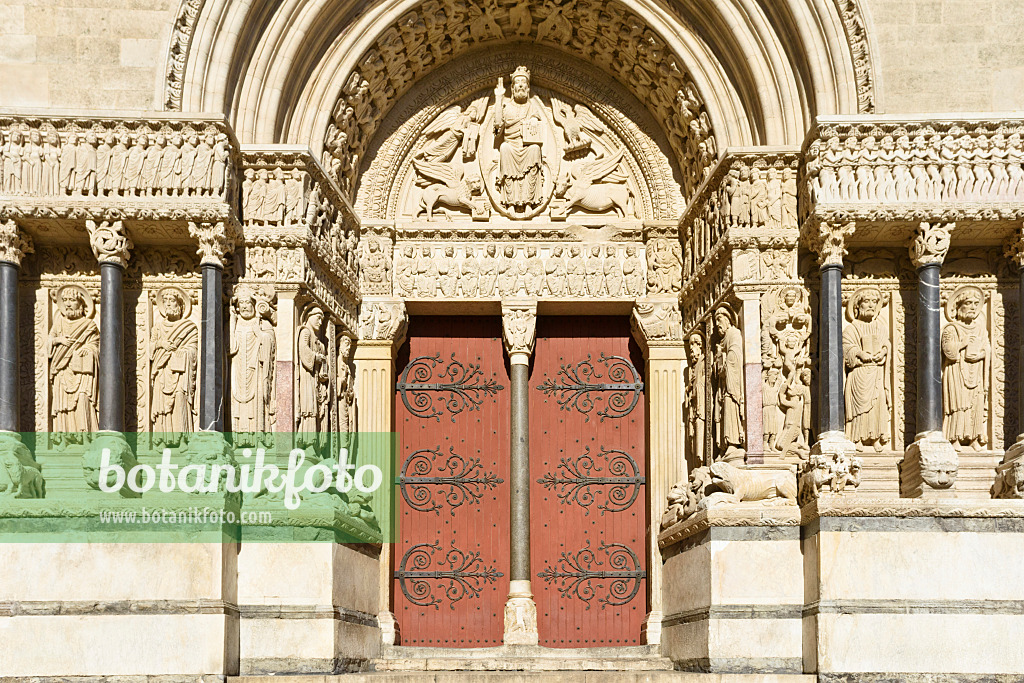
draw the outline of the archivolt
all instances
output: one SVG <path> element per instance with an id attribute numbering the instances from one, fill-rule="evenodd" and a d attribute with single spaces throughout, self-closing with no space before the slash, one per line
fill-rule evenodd
<path id="1" fill-rule="evenodd" d="M 178 28 L 168 63 L 173 87 L 180 87 L 183 111 L 226 111 L 243 142 L 303 142 L 319 153 L 328 141 L 348 163 L 361 159 L 381 121 L 400 96 L 432 69 L 476 46 L 521 40 L 551 44 L 599 65 L 636 95 L 659 121 L 683 170 L 683 190 L 688 196 L 717 151 L 733 145 L 799 144 L 814 115 L 856 112 L 870 107 L 870 74 L 863 25 L 853 0 L 786 0 L 761 4 L 753 0 L 695 0 L 688 2 L 649 0 L 564 0 L 555 4 L 529 0 L 529 30 L 511 16 L 523 3 L 509 0 L 487 3 L 463 0 L 183 0 L 196 16 L 193 28 Z M 359 112 L 363 119 L 348 130 L 356 108 L 351 100 L 363 85 L 372 105 Z M 550 19 L 552 8 L 568 20 L 570 35 L 562 35 L 566 23 Z M 383 77 L 372 83 L 366 71 L 383 67 Z"/>

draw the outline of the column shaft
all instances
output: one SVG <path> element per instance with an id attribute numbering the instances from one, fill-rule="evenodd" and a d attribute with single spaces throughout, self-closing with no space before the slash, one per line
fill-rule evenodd
<path id="1" fill-rule="evenodd" d="M 202 331 L 203 347 L 200 362 L 200 389 L 199 428 L 203 430 L 224 431 L 225 335 L 222 305 L 223 295 L 223 271 L 220 266 L 210 263 L 205 263 L 201 265 L 202 279 Z"/>
<path id="2" fill-rule="evenodd" d="M 917 422 L 916 429 L 917 433 L 941 431 L 943 426 L 941 367 L 941 312 L 940 292 L 939 283 L 940 267 L 938 263 L 925 264 L 918 269 L 918 367 Z"/>
<path id="3" fill-rule="evenodd" d="M 101 323 L 100 328 L 99 427 L 101 431 L 123 432 L 125 425 L 125 388 L 124 333 L 123 267 L 115 263 L 101 261 Z"/>
<path id="4" fill-rule="evenodd" d="M 530 493 L 529 450 L 529 425 L 528 410 L 529 406 L 528 363 L 529 356 L 525 354 L 511 354 L 511 402 L 512 406 L 510 467 L 511 473 L 511 533 L 511 581 L 530 581 Z"/>
<path id="5" fill-rule="evenodd" d="M 826 264 L 820 268 L 819 333 L 819 369 L 818 378 L 820 394 L 819 405 L 819 434 L 845 430 L 844 379 L 842 329 L 842 266 L 837 264 Z"/>
<path id="6" fill-rule="evenodd" d="M 20 403 L 19 390 L 20 386 L 19 367 L 18 326 L 18 286 L 19 266 L 14 263 L 0 260 L 0 431 L 18 431 Z"/>
<path id="7" fill-rule="evenodd" d="M 1020 346 L 1018 350 L 1020 359 L 1019 364 L 1018 407 L 1018 434 L 1024 434 L 1024 267 L 1020 267 L 1019 272 L 1019 288 L 1018 295 L 1019 299 L 1018 312 L 1018 342 Z"/>

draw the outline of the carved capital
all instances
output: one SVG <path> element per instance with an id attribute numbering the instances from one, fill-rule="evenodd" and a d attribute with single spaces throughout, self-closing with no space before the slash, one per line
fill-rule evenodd
<path id="1" fill-rule="evenodd" d="M 113 263 L 123 268 L 126 267 L 130 252 L 134 245 L 127 236 L 122 221 L 96 221 L 88 220 L 86 224 L 89 235 L 90 245 L 95 256 L 100 263 Z"/>
<path id="2" fill-rule="evenodd" d="M 404 301 L 399 300 L 369 301 L 364 299 L 361 308 L 359 323 L 359 338 L 363 341 L 390 341 L 396 345 L 404 339 L 408 321 L 408 317 Z"/>
<path id="3" fill-rule="evenodd" d="M 198 242 L 198 253 L 201 259 L 201 265 L 211 264 L 223 268 L 225 264 L 225 256 L 234 249 L 234 240 L 229 236 L 225 222 L 189 222 L 189 235 Z"/>
<path id="4" fill-rule="evenodd" d="M 506 352 L 511 356 L 515 354 L 523 354 L 532 355 L 535 340 L 537 303 L 532 301 L 524 302 L 502 302 L 502 320 L 503 336 Z"/>
<path id="5" fill-rule="evenodd" d="M 842 266 L 844 257 L 847 253 L 847 241 L 854 234 L 857 224 L 853 221 L 836 222 L 818 221 L 812 226 L 807 239 L 809 248 L 816 253 L 821 266 L 835 265 Z"/>
<path id="6" fill-rule="evenodd" d="M 25 256 L 34 252 L 33 242 L 30 236 L 20 230 L 15 219 L 0 220 L 0 261 L 12 263 L 20 267 Z"/>
<path id="7" fill-rule="evenodd" d="M 956 224 L 952 223 L 937 223 L 921 222 L 909 246 L 910 259 L 916 269 L 927 265 L 936 264 L 941 265 L 950 246 L 951 233 Z"/>
<path id="8" fill-rule="evenodd" d="M 634 337 L 645 348 L 652 343 L 675 342 L 681 344 L 683 339 L 682 320 L 678 301 L 647 301 L 637 300 L 632 311 L 632 325 Z"/>
<path id="9" fill-rule="evenodd" d="M 1024 226 L 1023 226 L 1015 232 L 1009 243 L 1005 246 L 1004 255 L 1020 268 L 1024 268 Z"/>

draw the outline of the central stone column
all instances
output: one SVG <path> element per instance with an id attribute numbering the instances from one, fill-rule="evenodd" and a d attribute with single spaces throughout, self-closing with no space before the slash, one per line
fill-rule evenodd
<path id="1" fill-rule="evenodd" d="M 1021 498 L 1024 493 L 1024 487 L 1017 482 L 1024 482 L 1024 453 L 1024 226 L 1017 231 L 1006 249 L 1006 255 L 1018 268 L 1019 285 L 1018 294 L 1018 318 L 1017 323 L 1018 335 L 1021 345 L 1017 351 L 1019 360 L 1017 396 L 1018 406 L 1018 435 L 1016 441 L 1007 449 L 1003 459 L 997 469 L 996 481 L 992 491 L 993 498 Z"/>
<path id="2" fill-rule="evenodd" d="M 662 641 L 662 623 L 664 618 L 663 561 L 658 541 L 661 515 L 665 508 L 669 489 L 675 482 L 687 480 L 687 458 L 682 408 L 684 395 L 682 374 L 686 356 L 686 346 L 683 338 L 681 314 L 677 300 L 663 301 L 637 301 L 632 314 L 633 334 L 644 353 L 646 368 L 647 448 L 648 452 L 647 495 L 650 512 L 646 534 L 649 612 L 644 622 L 642 636 L 645 645 L 659 645 Z"/>
<path id="3" fill-rule="evenodd" d="M 539 641 L 536 607 L 532 594 L 530 568 L 530 518 L 529 405 L 529 365 L 534 346 L 536 331 L 536 301 L 502 301 L 502 324 L 505 347 L 510 359 L 511 401 L 512 407 L 510 469 L 511 474 L 510 593 L 504 609 L 504 644 L 509 645 L 537 645 Z"/>
<path id="4" fill-rule="evenodd" d="M 921 223 L 910 245 L 910 258 L 918 273 L 918 353 L 915 442 L 908 447 L 900 466 L 900 491 L 902 497 L 933 497 L 943 490 L 952 488 L 955 482 L 958 466 L 958 457 L 955 449 L 943 434 L 941 323 L 940 268 L 948 249 L 954 224 Z"/>
<path id="5" fill-rule="evenodd" d="M 198 252 L 201 258 L 202 288 L 202 325 L 201 330 L 203 345 L 199 367 L 199 430 L 224 432 L 225 366 L 225 337 L 223 303 L 223 273 L 226 255 L 233 249 L 233 241 L 228 237 L 225 223 L 189 223 L 189 232 L 198 243 Z"/>
<path id="6" fill-rule="evenodd" d="M 19 288 L 18 283 L 21 263 L 26 253 L 32 253 L 31 239 L 21 232 L 15 220 L 0 221 L 0 432 L 19 432 L 20 394 L 19 331 L 18 316 Z"/>

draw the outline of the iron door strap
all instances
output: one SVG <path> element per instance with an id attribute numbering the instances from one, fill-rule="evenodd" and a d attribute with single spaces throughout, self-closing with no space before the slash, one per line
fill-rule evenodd
<path id="1" fill-rule="evenodd" d="M 591 606 L 591 601 L 601 592 L 598 601 L 603 609 L 607 606 L 619 606 L 627 604 L 638 594 L 641 582 L 648 575 L 640 567 L 639 558 L 628 546 L 617 543 L 601 544 L 595 553 L 588 540 L 586 546 L 573 553 L 561 552 L 557 568 L 549 567 L 536 575 L 550 584 L 558 583 L 557 589 L 563 598 L 574 598 L 585 602 L 587 611 Z M 595 567 L 608 567 L 605 569 L 595 569 Z M 603 559 L 597 555 L 603 554 Z"/>
<path id="2" fill-rule="evenodd" d="M 417 544 L 407 551 L 400 562 L 400 566 L 394 575 L 404 596 L 413 604 L 423 607 L 433 607 L 438 610 L 442 599 L 434 594 L 435 588 L 441 590 L 451 609 L 455 610 L 455 604 L 464 598 L 469 599 L 478 598 L 485 585 L 494 583 L 504 574 L 482 564 L 479 552 L 466 552 L 456 548 L 453 540 L 451 547 L 432 569 L 434 553 L 442 551 L 439 542 Z"/>
<path id="3" fill-rule="evenodd" d="M 590 507 L 600 497 L 604 499 L 596 505 L 602 515 L 606 512 L 622 512 L 630 508 L 638 496 L 647 479 L 640 474 L 639 466 L 629 454 L 622 450 L 601 448 L 598 457 L 604 459 L 604 467 L 596 463 L 588 445 L 584 453 L 574 460 L 561 457 L 557 472 L 548 472 L 536 481 L 548 489 L 558 488 L 557 496 L 565 504 L 577 504 L 584 508 L 585 514 L 589 515 Z"/>
<path id="4" fill-rule="evenodd" d="M 562 364 L 555 378 L 548 378 L 536 388 L 548 395 L 554 396 L 561 410 L 576 410 L 585 415 L 585 421 L 589 422 L 590 412 L 594 410 L 596 402 L 604 401 L 604 407 L 596 412 L 602 422 L 607 418 L 620 418 L 629 415 L 636 406 L 645 387 L 636 368 L 627 358 L 620 356 L 606 356 L 603 352 L 596 362 L 604 366 L 604 375 L 596 366 L 590 355 L 585 360 L 575 364 Z M 602 379 L 608 380 L 603 382 L 597 381 Z"/>
<path id="5" fill-rule="evenodd" d="M 422 356 L 412 359 L 403 371 L 395 387 L 407 410 L 416 417 L 439 421 L 443 412 L 435 404 L 435 400 L 451 414 L 451 419 L 454 423 L 456 416 L 464 411 L 479 410 L 485 398 L 504 389 L 494 378 L 484 379 L 480 364 L 458 362 L 453 352 L 450 361 L 444 364 L 439 353 L 432 356 Z"/>
<path id="6" fill-rule="evenodd" d="M 406 503 L 413 509 L 420 512 L 433 512 L 439 515 L 444 502 L 448 504 L 452 517 L 457 508 L 465 504 L 470 505 L 477 504 L 486 490 L 495 488 L 504 481 L 494 473 L 484 471 L 479 458 L 472 457 L 466 458 L 455 453 L 454 447 L 449 447 L 449 456 L 443 456 L 439 446 L 432 449 L 421 449 L 411 454 L 403 464 L 396 482 Z M 435 500 L 435 491 L 442 501 Z"/>

